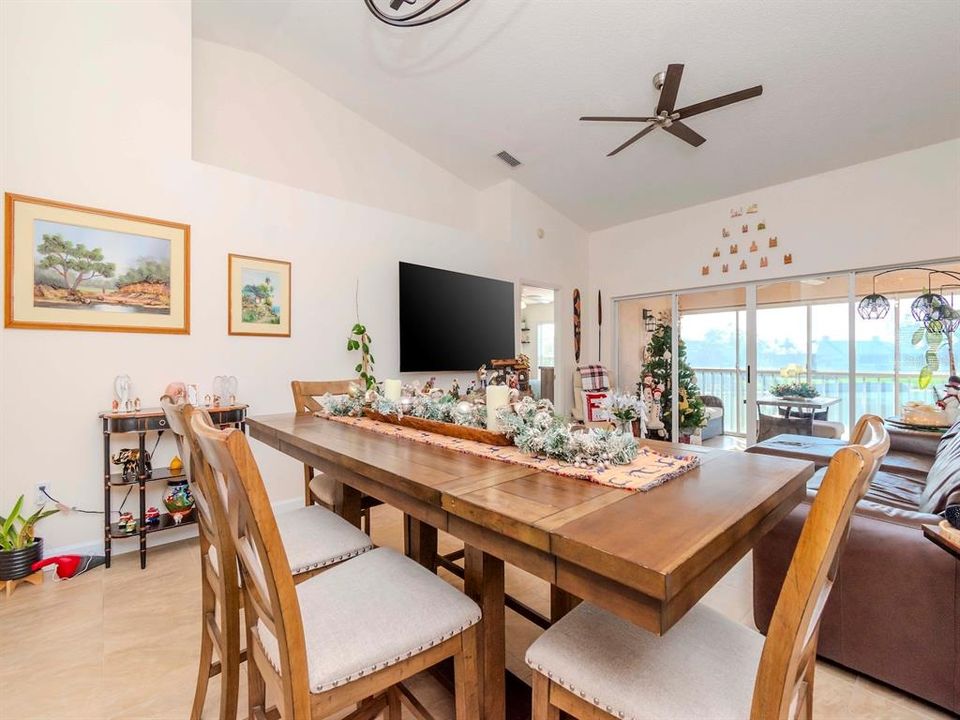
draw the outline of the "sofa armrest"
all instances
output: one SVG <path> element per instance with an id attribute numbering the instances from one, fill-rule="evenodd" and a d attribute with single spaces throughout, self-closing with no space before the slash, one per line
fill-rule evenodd
<path id="1" fill-rule="evenodd" d="M 701 399 L 707 407 L 717 407 L 722 409 L 724 406 L 722 401 L 719 397 L 711 395 L 701 394 Z"/>
<path id="2" fill-rule="evenodd" d="M 919 533 L 923 524 L 938 524 L 941 519 L 938 515 L 916 511 L 907 510 L 862 499 L 858 504 L 855 511 L 855 517 L 866 518 L 876 521 L 889 523 L 906 527 Z"/>

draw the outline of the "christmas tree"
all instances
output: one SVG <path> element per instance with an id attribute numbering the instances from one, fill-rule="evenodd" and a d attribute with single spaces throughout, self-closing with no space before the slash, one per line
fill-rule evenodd
<path id="1" fill-rule="evenodd" d="M 661 417 L 669 437 L 669 433 L 672 426 L 672 393 L 671 382 L 672 360 L 671 356 L 672 334 L 672 327 L 660 318 L 646 348 L 646 358 L 638 388 L 638 396 L 643 398 L 643 376 L 651 375 L 655 386 L 662 386 L 664 390 L 660 398 Z M 705 404 L 701 398 L 694 371 L 686 361 L 686 346 L 681 339 L 678 343 L 679 419 L 679 429 L 693 431 L 707 423 Z"/>

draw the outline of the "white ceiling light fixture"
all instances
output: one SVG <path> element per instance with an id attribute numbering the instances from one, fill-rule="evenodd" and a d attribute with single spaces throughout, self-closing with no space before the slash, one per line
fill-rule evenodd
<path id="1" fill-rule="evenodd" d="M 405 14 L 398 14 L 403 5 L 415 6 L 418 0 L 389 0 L 388 6 L 391 12 L 385 12 L 380 6 L 376 0 L 365 0 L 366 6 L 377 19 L 386 24 L 396 27 L 413 27 L 425 25 L 441 19 L 452 13 L 467 4 L 471 0 L 425 0 L 421 6 Z M 431 12 L 438 5 L 442 7 L 431 14 Z"/>

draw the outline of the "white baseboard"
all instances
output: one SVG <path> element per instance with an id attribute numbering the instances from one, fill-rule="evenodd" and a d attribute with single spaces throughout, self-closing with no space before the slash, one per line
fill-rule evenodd
<path id="1" fill-rule="evenodd" d="M 70 554 L 87 555 L 104 555 L 103 539 L 95 541 L 52 547 L 45 547 L 44 552 L 45 557 Z M 148 548 L 155 547 L 195 537 L 198 531 L 195 525 L 190 525 L 183 528 L 166 531 L 159 535 L 151 535 L 148 541 Z M 111 555 L 116 556 L 139 551 L 139 544 L 125 538 L 113 541 Z M 277 502 L 272 504 L 275 514 L 280 515 L 302 506 L 303 502 L 301 496 Z"/>

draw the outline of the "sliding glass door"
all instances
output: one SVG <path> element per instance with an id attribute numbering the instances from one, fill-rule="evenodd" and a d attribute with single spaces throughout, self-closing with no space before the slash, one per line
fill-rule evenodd
<path id="1" fill-rule="evenodd" d="M 681 358 L 670 365 L 673 384 L 691 382 L 712 407 L 722 408 L 722 423 L 716 423 L 716 411 L 708 435 L 722 428 L 723 434 L 743 436 L 749 445 L 756 440 L 758 419 L 762 413 L 789 418 L 808 415 L 814 419 L 813 434 L 846 439 L 857 419 L 866 412 L 886 417 L 899 416 L 907 403 L 935 404 L 950 376 L 956 374 L 955 332 L 960 330 L 960 313 L 941 327 L 924 320 L 923 309 L 942 301 L 960 311 L 960 261 L 911 267 L 852 272 L 693 291 L 620 301 L 619 377 L 635 384 L 647 359 L 645 345 L 651 334 L 642 330 L 643 319 L 657 313 L 678 329 L 670 349 L 670 358 Z M 672 393 L 672 437 L 679 437 L 684 419 L 684 394 Z M 816 395 L 808 407 L 789 409 L 772 397 L 774 393 Z M 622 339 L 632 332 L 637 341 L 624 346 Z M 631 329 L 623 331 L 625 317 Z"/>

